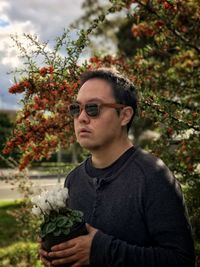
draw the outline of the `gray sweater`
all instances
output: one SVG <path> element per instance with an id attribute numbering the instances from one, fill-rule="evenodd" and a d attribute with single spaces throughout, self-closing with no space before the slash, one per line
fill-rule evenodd
<path id="1" fill-rule="evenodd" d="M 182 194 L 179 186 L 174 177 L 161 160 L 146 152 L 138 148 L 131 155 L 119 170 L 105 179 L 97 180 L 89 176 L 85 168 L 85 161 L 71 172 L 66 179 L 65 184 L 69 189 L 71 208 L 81 210 L 84 214 L 86 222 L 99 230 L 94 237 L 91 250 L 90 266 L 143 267 L 194 267 L 194 250 L 191 230 Z"/>

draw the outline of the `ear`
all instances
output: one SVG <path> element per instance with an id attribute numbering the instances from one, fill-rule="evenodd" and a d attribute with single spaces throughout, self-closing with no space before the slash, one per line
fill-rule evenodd
<path id="1" fill-rule="evenodd" d="M 121 124 L 122 126 L 126 126 L 128 124 L 132 117 L 134 113 L 133 109 L 131 108 L 133 107 L 128 106 L 126 107 L 124 107 L 121 111 L 120 115 L 121 119 Z"/>

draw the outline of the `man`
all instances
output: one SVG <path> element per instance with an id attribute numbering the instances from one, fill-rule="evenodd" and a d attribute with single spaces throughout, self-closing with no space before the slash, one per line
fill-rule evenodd
<path id="1" fill-rule="evenodd" d="M 87 265 L 91 266 L 142 267 L 194 267 L 194 251 L 190 225 L 188 219 L 181 191 L 172 174 L 161 160 L 134 146 L 128 138 L 128 130 L 136 111 L 137 104 L 135 88 L 128 80 L 111 70 L 107 69 L 99 69 L 86 72 L 81 78 L 81 85 L 76 102 L 69 106 L 70 113 L 74 118 L 75 133 L 78 141 L 82 147 L 90 151 L 91 156 L 69 174 L 65 182 L 65 186 L 69 187 L 70 203 L 71 208 L 81 210 L 84 214 L 87 225 L 88 234 L 68 241 L 53 247 L 50 253 L 40 250 L 40 254 L 45 264 L 50 264 L 44 257 L 48 256 L 56 258 L 51 262 L 52 265 L 67 264 L 76 267 Z"/>

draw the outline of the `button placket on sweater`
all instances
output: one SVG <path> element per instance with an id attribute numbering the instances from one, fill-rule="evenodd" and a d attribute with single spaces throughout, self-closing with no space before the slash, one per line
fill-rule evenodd
<path id="1" fill-rule="evenodd" d="M 94 222 L 96 220 L 97 216 L 97 210 L 99 206 L 100 208 L 101 202 L 101 197 L 103 189 L 103 188 L 105 184 L 106 183 L 104 179 L 99 179 L 99 180 L 95 178 L 95 183 L 94 183 L 96 195 L 95 200 L 93 206 L 92 214 L 91 219 Z"/>

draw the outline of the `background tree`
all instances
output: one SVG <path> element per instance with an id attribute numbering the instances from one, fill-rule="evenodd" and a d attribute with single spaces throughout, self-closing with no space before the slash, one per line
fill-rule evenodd
<path id="1" fill-rule="evenodd" d="M 12 130 L 14 126 L 15 115 L 13 111 L 12 114 L 7 113 L 2 111 L 1 113 L 0 111 L 0 151 L 2 151 L 6 143 L 12 132 Z M 18 152 L 16 148 L 9 156 L 14 160 L 18 160 L 20 155 L 19 154 L 19 150 Z M 3 160 L 4 158 L 2 157 L 0 161 L 0 167 L 3 168 L 9 167 L 8 162 L 10 161 L 7 159 Z"/>
<path id="2" fill-rule="evenodd" d="M 48 157 L 59 145 L 68 146 L 74 141 L 72 123 L 66 108 L 76 95 L 79 84 L 79 76 L 84 70 L 104 66 L 113 66 L 128 76 L 135 84 L 138 90 L 139 102 L 139 109 L 136 122 L 132 131 L 136 142 L 163 159 L 180 181 L 185 189 L 190 214 L 196 240 L 200 241 L 200 197 L 198 193 L 200 189 L 199 171 L 200 139 L 200 125 L 199 106 L 200 94 L 199 90 L 200 72 L 200 49 L 199 32 L 200 6 L 198 0 L 137 0 L 133 1 L 117 0 L 112 0 L 109 5 L 100 6 L 97 1 L 85 1 L 85 8 L 87 8 L 87 19 L 82 20 L 82 29 L 79 36 L 76 40 L 70 41 L 66 31 L 57 39 L 53 51 L 49 52 L 46 42 L 42 44 L 36 39 L 26 34 L 26 36 L 33 48 L 32 52 L 25 49 L 22 43 L 15 37 L 15 41 L 26 61 L 26 68 L 21 71 L 21 75 L 16 84 L 8 90 L 12 93 L 24 93 L 24 107 L 18 115 L 16 127 L 13 136 L 3 151 L 9 153 L 17 145 L 22 151 L 20 166 L 21 170 L 32 160 L 39 160 L 44 157 Z M 82 64 L 77 64 L 80 53 L 89 43 L 89 38 L 93 33 L 103 35 L 103 29 L 109 29 L 116 43 L 114 50 L 116 54 L 110 53 L 106 54 L 106 45 L 102 55 L 93 54 L 90 59 Z M 157 141 L 141 139 L 141 133 L 146 129 L 157 133 Z M 60 51 L 63 47 L 66 51 L 66 57 L 62 57 Z M 35 59 L 39 54 L 43 67 Z M 113 27 L 111 20 L 118 22 Z M 141 130 L 137 129 L 142 124 Z"/>
<path id="3" fill-rule="evenodd" d="M 115 41 L 115 57 L 94 57 L 93 62 L 100 66 L 104 64 L 108 66 L 114 65 L 129 75 L 137 86 L 140 100 L 140 110 L 139 115 L 132 129 L 135 138 L 135 142 L 139 142 L 143 146 L 162 158 L 174 172 L 181 182 L 186 185 L 187 196 L 187 200 L 194 230 L 199 240 L 200 234 L 200 198 L 198 192 L 200 189 L 199 170 L 200 146 L 199 139 L 200 127 L 199 106 L 200 94 L 199 89 L 200 73 L 199 69 L 200 63 L 199 59 L 200 49 L 199 32 L 200 20 L 200 8 L 199 1 L 192 0 L 186 1 L 145 0 L 139 1 L 111 1 L 121 13 L 124 18 L 123 20 L 119 19 L 119 15 L 110 17 L 109 20 L 105 20 L 101 26 L 101 31 L 95 31 L 99 37 L 103 36 L 102 41 L 109 36 L 109 24 L 117 25 L 112 33 L 112 41 Z M 96 15 L 106 9 L 106 6 L 100 8 L 96 4 L 96 13 L 94 8 L 89 12 L 90 8 L 88 0 L 83 7 L 87 9 L 87 17 L 83 17 L 79 20 L 83 25 L 92 19 Z M 152 130 L 160 135 L 158 143 L 152 140 L 144 140 L 142 133 L 147 130 Z"/>
<path id="4" fill-rule="evenodd" d="M 8 115 L 6 113 L 2 112 L 0 112 L 0 149 L 2 150 L 6 142 L 7 137 L 11 134 L 11 130 L 13 125 L 10 120 Z"/>

